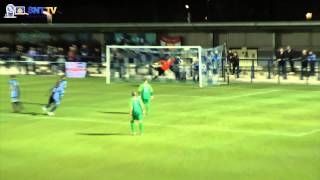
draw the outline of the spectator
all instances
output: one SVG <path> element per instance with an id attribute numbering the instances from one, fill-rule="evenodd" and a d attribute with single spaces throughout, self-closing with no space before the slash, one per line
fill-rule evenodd
<path id="1" fill-rule="evenodd" d="M 116 50 L 112 52 L 111 61 L 111 65 L 110 63 L 111 68 L 114 68 L 119 74 L 119 78 L 122 78 L 124 76 L 125 72 L 125 61 L 123 56 L 121 54 L 123 53 L 116 51 L 118 50 Z"/>
<path id="2" fill-rule="evenodd" d="M 4 47 L 0 47 L 0 59 L 5 60 L 9 60 L 10 54 L 9 56 L 10 52 L 9 54 L 10 50 L 9 47 L 5 46 Z"/>
<path id="3" fill-rule="evenodd" d="M 64 53 L 64 49 L 62 47 L 58 47 L 57 50 L 57 57 L 58 71 L 62 72 L 61 73 L 65 71 L 65 65 L 66 59 Z"/>
<path id="4" fill-rule="evenodd" d="M 286 62 L 285 58 L 286 56 L 283 48 L 281 48 L 277 51 L 276 56 L 276 60 L 278 63 L 278 72 L 279 76 L 282 75 L 284 79 L 287 79 L 286 70 Z"/>
<path id="5" fill-rule="evenodd" d="M 34 55 L 34 60 L 37 61 L 43 61 L 47 59 L 46 53 L 48 52 L 46 51 L 44 45 L 40 45 L 39 47 L 35 48 L 36 53 L 37 53 L 35 57 Z"/>
<path id="6" fill-rule="evenodd" d="M 175 60 L 171 67 L 170 68 L 171 71 L 174 72 L 176 80 L 181 80 L 183 79 L 182 75 L 183 73 L 183 69 L 179 67 L 182 65 L 183 61 L 179 56 L 177 56 L 173 58 L 175 58 Z"/>
<path id="7" fill-rule="evenodd" d="M 239 60 L 240 62 L 238 54 L 235 52 L 234 51 L 232 58 L 233 59 L 232 62 L 232 69 L 233 67 L 232 72 L 232 74 L 235 74 L 235 72 L 238 79 L 240 71 L 239 64 Z"/>
<path id="8" fill-rule="evenodd" d="M 192 71 L 193 69 L 192 73 L 193 77 L 193 81 L 199 81 L 199 63 L 197 60 L 193 62 L 192 65 Z"/>
<path id="9" fill-rule="evenodd" d="M 309 75 L 312 76 L 316 75 L 315 74 L 315 70 L 316 56 L 312 51 L 309 51 L 307 59 L 310 65 L 310 71 Z"/>
<path id="10" fill-rule="evenodd" d="M 22 59 L 24 48 L 23 46 L 18 44 L 17 46 L 16 44 L 15 55 L 15 60 L 19 61 L 23 60 Z"/>
<path id="11" fill-rule="evenodd" d="M 6 61 L 5 63 L 5 67 L 8 68 L 9 68 L 16 63 L 8 61 L 10 58 L 10 51 L 9 47 L 5 46 L 4 47 L 0 47 L 0 60 L 2 60 Z"/>
<path id="12" fill-rule="evenodd" d="M 89 51 L 89 50 L 87 46 L 88 45 L 83 44 L 80 49 L 79 51 L 81 58 L 82 61 L 87 62 L 89 59 L 89 54 L 90 56 Z"/>
<path id="13" fill-rule="evenodd" d="M 301 59 L 301 78 L 302 80 L 304 76 L 308 76 L 308 70 L 307 72 L 308 63 L 308 53 L 306 49 L 305 48 L 302 52 Z"/>
<path id="14" fill-rule="evenodd" d="M 102 62 L 101 56 L 101 52 L 99 48 L 95 47 L 97 48 L 94 48 L 93 57 L 93 61 L 98 62 L 98 63 Z"/>
<path id="15" fill-rule="evenodd" d="M 94 50 L 92 60 L 93 61 L 97 63 L 97 71 L 100 75 L 102 73 L 101 70 L 103 68 L 102 64 L 104 61 L 104 60 L 101 56 L 101 52 L 99 48 L 95 47 Z"/>
<path id="16" fill-rule="evenodd" d="M 69 49 L 67 57 L 68 55 L 68 61 L 77 61 L 77 56 L 76 58 L 77 54 L 77 48 L 73 46 L 70 46 Z"/>
<path id="17" fill-rule="evenodd" d="M 16 44 L 16 47 L 14 57 L 15 60 L 19 62 L 16 63 L 19 69 L 19 72 L 21 72 L 21 70 L 24 64 L 22 61 L 22 59 L 23 61 L 25 57 L 24 56 L 24 48 L 23 46 L 18 44 L 17 46 Z"/>
<path id="18" fill-rule="evenodd" d="M 293 49 L 289 46 L 287 46 L 285 53 L 285 57 L 288 61 L 290 65 L 290 74 L 294 74 L 296 71 L 294 66 L 294 62 L 293 59 L 295 55 L 295 53 Z"/>
<path id="19" fill-rule="evenodd" d="M 219 74 L 221 59 L 221 54 L 220 56 L 218 50 L 215 50 L 212 58 L 213 64 L 213 74 Z"/>
<path id="20" fill-rule="evenodd" d="M 227 58 L 227 62 L 229 67 L 229 72 L 231 72 L 233 68 L 232 69 L 233 59 L 233 52 L 230 50 L 228 50 Z"/>
<path id="21" fill-rule="evenodd" d="M 31 46 L 30 48 L 29 46 L 29 49 L 27 53 L 27 56 L 33 60 L 34 62 L 35 58 L 36 57 L 38 56 L 38 52 L 35 50 L 37 49 Z"/>
<path id="22" fill-rule="evenodd" d="M 35 62 L 34 62 L 36 57 L 38 57 L 38 52 L 36 50 L 36 48 L 35 48 L 31 46 L 30 48 L 29 46 L 29 49 L 27 53 L 26 66 L 26 73 L 29 74 L 31 70 L 31 73 L 35 73 Z"/>
<path id="23" fill-rule="evenodd" d="M 52 46 L 48 45 L 47 48 L 47 61 L 48 59 L 50 66 L 50 70 L 51 68 L 53 72 L 58 73 L 58 69 L 57 56 L 57 47 Z"/>

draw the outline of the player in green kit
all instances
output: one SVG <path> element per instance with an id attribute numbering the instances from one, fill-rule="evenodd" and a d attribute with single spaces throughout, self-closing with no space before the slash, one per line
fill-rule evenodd
<path id="1" fill-rule="evenodd" d="M 132 118 L 131 122 L 130 120 L 131 131 L 132 135 L 136 135 L 136 125 L 135 123 L 139 124 L 140 135 L 143 135 L 144 130 L 143 121 L 144 109 L 143 102 L 142 102 L 140 97 L 136 94 L 138 93 L 134 91 L 132 93 L 132 97 L 130 100 L 129 104 L 130 108 L 129 113 Z"/>
<path id="2" fill-rule="evenodd" d="M 144 104 L 146 108 L 146 113 L 149 113 L 151 100 L 153 99 L 153 89 L 151 85 L 149 84 L 147 79 L 144 80 L 144 81 L 139 87 L 138 91 Z"/>

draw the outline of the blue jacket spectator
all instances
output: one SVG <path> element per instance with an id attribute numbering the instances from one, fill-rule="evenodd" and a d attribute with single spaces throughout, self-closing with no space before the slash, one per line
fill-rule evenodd
<path id="1" fill-rule="evenodd" d="M 315 70 L 316 56 L 312 51 L 309 51 L 307 59 L 309 63 L 310 67 L 310 74 L 309 72 L 310 76 L 313 76 L 315 74 Z"/>

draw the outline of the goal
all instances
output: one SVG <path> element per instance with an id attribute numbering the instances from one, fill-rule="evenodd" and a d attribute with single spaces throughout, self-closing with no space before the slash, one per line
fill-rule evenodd
<path id="1" fill-rule="evenodd" d="M 210 63 L 217 50 L 221 60 L 223 48 L 218 48 L 204 49 L 199 46 L 148 46 L 106 45 L 106 83 L 109 84 L 112 82 L 121 81 L 140 81 L 146 78 L 153 81 L 164 82 L 179 82 L 196 83 L 201 87 L 217 84 L 219 80 L 218 75 L 220 71 L 216 69 L 215 63 Z"/>

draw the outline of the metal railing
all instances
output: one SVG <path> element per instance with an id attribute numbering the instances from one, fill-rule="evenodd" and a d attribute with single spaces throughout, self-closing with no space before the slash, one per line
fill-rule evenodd
<path id="1" fill-rule="evenodd" d="M 248 82 L 252 83 L 257 82 L 288 83 L 293 83 L 320 84 L 320 59 L 318 59 L 312 64 L 309 62 L 306 67 L 302 65 L 302 62 L 298 60 L 294 60 L 294 72 L 292 72 L 289 63 L 286 63 L 285 68 L 281 68 L 273 58 L 261 58 L 257 59 L 240 59 L 240 65 L 224 63 L 223 70 L 220 77 L 231 83 L 236 82 Z M 11 74 L 28 74 L 49 75 L 65 73 L 66 56 L 64 60 L 48 61 L 46 56 L 40 56 L 37 60 L 28 57 L 24 57 L 17 60 L 12 58 L 4 58 L 0 56 L 0 74 L 4 75 Z M 111 72 L 122 75 L 128 72 L 134 73 L 142 70 L 147 73 L 151 71 L 150 69 L 138 69 L 141 68 L 147 68 L 147 66 L 140 66 L 134 62 L 124 63 L 111 62 Z M 92 61 L 87 61 L 87 70 L 88 76 L 105 76 L 105 72 L 106 64 L 102 61 L 98 62 Z M 193 72 L 191 65 L 190 67 L 183 66 L 184 72 L 180 72 L 180 74 L 188 73 L 191 77 Z M 101 57 L 96 57 L 97 59 L 101 59 Z M 40 57 L 43 57 L 44 61 Z"/>

